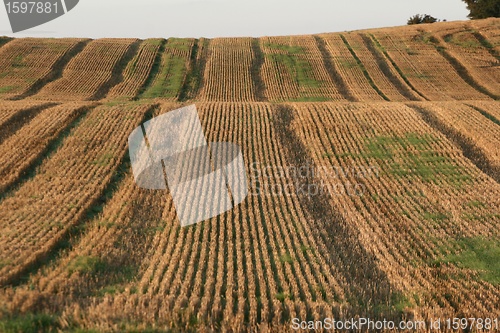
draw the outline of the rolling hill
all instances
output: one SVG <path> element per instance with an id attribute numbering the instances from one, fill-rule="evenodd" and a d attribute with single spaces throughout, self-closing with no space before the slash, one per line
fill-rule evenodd
<path id="1" fill-rule="evenodd" d="M 318 326 L 326 318 L 348 321 L 352 318 L 384 319 L 412 324 L 417 332 L 427 332 L 432 319 L 481 318 L 464 326 L 500 328 L 500 18 L 299 36 L 201 39 L 72 39 L 0 38 L 0 332 L 100 331 L 197 332 L 289 332 L 303 320 Z M 229 141 L 242 147 L 249 184 L 249 196 L 233 210 L 190 227 L 181 229 L 170 192 L 141 189 L 135 184 L 128 154 L 128 135 L 147 120 L 189 104 L 195 104 L 208 142 Z"/>

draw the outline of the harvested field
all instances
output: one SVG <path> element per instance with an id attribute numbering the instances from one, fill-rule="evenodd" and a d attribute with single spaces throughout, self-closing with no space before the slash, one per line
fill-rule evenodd
<path id="1" fill-rule="evenodd" d="M 0 99 L 15 98 L 27 93 L 31 90 L 37 90 L 37 86 L 45 84 L 53 78 L 58 66 L 64 66 L 67 61 L 64 57 L 70 58 L 72 50 L 76 50 L 86 42 L 80 39 L 42 39 L 28 38 L 26 39 L 17 39 L 10 42 L 0 49 Z"/>
<path id="2" fill-rule="evenodd" d="M 482 318 L 483 328 L 500 329 L 500 149 L 500 115 L 498 62 L 500 19 L 282 37 L 194 39 L 0 39 L 0 159 L 0 332 L 290 332 L 296 318 L 309 321 L 360 318 L 414 322 L 416 332 L 429 332 L 430 319 Z M 143 189 L 136 184 L 128 149 L 129 135 L 142 124 L 142 144 L 152 159 L 154 143 L 149 136 L 150 120 L 195 103 L 207 143 L 230 142 L 240 147 L 248 183 L 248 196 L 231 210 L 188 227 L 181 227 L 175 201 L 175 185 L 167 190 Z M 187 173 L 205 170 L 207 159 L 200 159 L 179 170 Z M 168 176 L 167 159 L 150 160 L 162 164 L 162 177 Z M 160 131 L 174 141 L 175 127 Z M 211 172 L 219 161 L 209 154 Z"/>
<path id="3" fill-rule="evenodd" d="M 118 66 L 120 61 L 124 58 L 127 51 L 131 49 L 132 45 L 138 43 L 135 39 L 102 39 L 90 42 L 81 52 L 70 61 L 65 69 L 61 78 L 45 86 L 34 98 L 52 100 L 56 98 L 66 100 L 88 100 L 95 99 L 104 92 L 105 95 L 106 85 L 112 81 L 114 72 L 124 70 Z"/>

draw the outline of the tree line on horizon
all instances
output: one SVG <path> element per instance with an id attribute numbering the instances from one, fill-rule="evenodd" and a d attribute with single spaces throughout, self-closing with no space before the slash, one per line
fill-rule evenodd
<path id="1" fill-rule="evenodd" d="M 469 11 L 468 17 L 471 19 L 482 19 L 492 17 L 500 17 L 500 0 L 461 0 L 467 4 L 467 8 Z M 440 21 L 436 18 L 430 15 L 426 14 L 416 14 L 408 19 L 407 23 L 408 25 L 428 23 L 434 23 Z"/>

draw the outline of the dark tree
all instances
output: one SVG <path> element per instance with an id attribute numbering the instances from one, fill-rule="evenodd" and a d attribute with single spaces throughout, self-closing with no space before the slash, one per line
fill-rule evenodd
<path id="1" fill-rule="evenodd" d="M 437 19 L 427 14 L 424 15 L 418 14 L 411 17 L 409 18 L 407 22 L 408 25 L 418 24 L 427 23 L 434 23 L 438 21 Z"/>
<path id="2" fill-rule="evenodd" d="M 471 19 L 481 19 L 491 17 L 500 17 L 500 0 L 463 0 L 467 5 L 467 7 L 470 12 L 471 13 L 467 16 Z"/>

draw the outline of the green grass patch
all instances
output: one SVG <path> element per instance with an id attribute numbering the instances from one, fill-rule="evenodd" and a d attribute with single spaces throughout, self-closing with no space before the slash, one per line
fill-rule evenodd
<path id="1" fill-rule="evenodd" d="M 318 96 L 314 96 L 312 97 L 302 97 L 294 99 L 290 99 L 287 101 L 294 102 L 323 102 L 330 101 L 333 99 L 326 97 Z"/>
<path id="2" fill-rule="evenodd" d="M 404 164 L 394 163 L 391 170 L 392 174 L 403 177 L 418 177 L 427 182 L 435 182 L 440 178 L 444 178 L 447 182 L 459 185 L 470 180 L 470 176 L 466 174 L 464 169 L 455 164 L 448 158 L 441 156 L 435 156 L 433 151 L 428 152 L 424 151 L 417 154 L 408 156 Z"/>
<path id="3" fill-rule="evenodd" d="M 465 212 L 460 216 L 464 219 L 471 221 L 490 221 L 494 219 L 499 219 L 500 217 L 500 213 L 484 213 L 480 214 L 476 213 Z"/>
<path id="4" fill-rule="evenodd" d="M 188 68 L 186 59 L 182 56 L 173 54 L 168 50 L 177 50 L 189 52 L 191 48 L 191 41 L 187 39 L 172 38 L 168 40 L 161 62 L 158 67 L 153 69 L 156 71 L 155 78 L 150 86 L 142 93 L 141 98 L 174 98 L 178 96 L 180 92 L 186 76 Z"/>
<path id="5" fill-rule="evenodd" d="M 102 296 L 101 297 L 107 294 L 110 295 L 114 295 L 118 293 L 122 293 L 126 290 L 125 289 L 122 285 L 108 285 L 103 288 L 98 292 L 98 296 Z"/>
<path id="6" fill-rule="evenodd" d="M 300 249 L 304 254 L 308 252 L 309 251 L 313 251 L 313 249 L 304 245 L 302 245 L 301 244 Z"/>
<path id="7" fill-rule="evenodd" d="M 210 42 L 209 40 L 205 39 L 200 39 L 195 41 L 192 48 L 190 59 L 190 65 L 184 81 L 180 91 L 178 101 L 184 101 L 196 97 L 202 85 L 203 81 L 203 71 L 205 66 L 206 58 L 206 51 Z"/>
<path id="8" fill-rule="evenodd" d="M 147 39 L 142 42 L 146 45 L 157 46 L 161 46 L 161 45 L 163 41 L 162 39 L 157 39 L 151 38 L 153 39 Z"/>
<path id="9" fill-rule="evenodd" d="M 191 50 L 191 44 L 192 44 L 191 40 L 187 39 L 179 38 L 169 38 L 168 41 L 167 48 L 172 49 L 188 52 Z"/>
<path id="10" fill-rule="evenodd" d="M 70 275 L 76 272 L 83 274 L 96 275 L 100 273 L 105 271 L 108 265 L 101 259 L 96 257 L 90 256 L 78 256 L 71 261 L 67 268 L 68 274 Z"/>
<path id="11" fill-rule="evenodd" d="M 342 59 L 338 59 L 338 63 L 339 63 L 341 67 L 348 69 L 357 68 L 361 68 L 361 67 L 358 62 L 354 59 L 350 59 L 340 58 Z"/>
<path id="12" fill-rule="evenodd" d="M 375 304 L 371 310 L 375 314 L 376 318 L 383 317 L 388 315 L 401 314 L 407 310 L 415 307 L 415 300 L 399 292 L 395 292 L 390 295 L 390 299 L 385 303 Z"/>
<path id="13" fill-rule="evenodd" d="M 406 74 L 405 74 L 407 78 L 413 78 L 427 80 L 431 78 L 432 78 L 432 76 L 427 74 L 421 73 L 412 73 L 414 72 Z"/>
<path id="14" fill-rule="evenodd" d="M 429 134 L 421 135 L 413 133 L 409 133 L 402 137 L 390 136 L 380 136 L 366 140 L 365 146 L 365 150 L 361 157 L 374 159 L 384 161 L 389 165 L 389 169 L 383 170 L 387 173 L 400 177 L 410 178 L 417 177 L 427 182 L 435 182 L 443 179 L 447 182 L 460 187 L 465 182 L 470 181 L 470 177 L 467 173 L 465 169 L 459 166 L 450 158 L 446 156 L 442 156 L 430 149 L 429 145 L 439 140 Z"/>
<path id="15" fill-rule="evenodd" d="M 323 154 L 322 157 L 326 159 L 328 159 L 333 157 L 336 155 L 333 153 L 327 152 Z"/>
<path id="16" fill-rule="evenodd" d="M 414 302 L 408 297 L 402 294 L 398 293 L 394 293 L 391 298 L 391 301 L 390 308 L 398 313 L 402 313 L 404 311 L 409 308 L 411 308 L 414 306 Z"/>
<path id="17" fill-rule="evenodd" d="M 431 33 L 426 32 L 422 32 L 418 35 L 413 37 L 414 40 L 425 44 L 431 44 L 435 42 L 435 38 L 433 37 Z"/>
<path id="18" fill-rule="evenodd" d="M 106 295 L 112 295 L 124 293 L 126 289 L 124 284 L 111 284 L 113 285 L 108 285 L 104 287 L 97 291 L 96 296 L 101 297 L 105 296 Z M 135 294 L 137 291 L 137 289 L 135 289 L 130 291 L 132 292 L 130 293 Z"/>
<path id="19" fill-rule="evenodd" d="M 13 60 L 11 66 L 15 68 L 23 67 L 25 66 L 24 61 L 24 55 L 17 55 Z"/>
<path id="20" fill-rule="evenodd" d="M 276 300 L 277 298 L 280 302 L 284 302 L 286 300 L 284 299 L 289 299 L 293 300 L 293 296 L 290 294 L 282 292 L 275 294 Z"/>
<path id="21" fill-rule="evenodd" d="M 276 63 L 280 63 L 285 65 L 289 73 L 294 79 L 300 87 L 316 88 L 320 86 L 321 82 L 317 81 L 312 75 L 312 68 L 311 64 L 307 61 L 299 58 L 294 54 L 271 54 L 265 55 L 269 58 Z"/>
<path id="22" fill-rule="evenodd" d="M 303 54 L 306 52 L 305 51 L 302 47 L 298 46 L 293 46 L 280 44 L 270 43 L 265 43 L 264 46 L 272 49 L 285 51 L 286 53 L 293 54 Z"/>
<path id="23" fill-rule="evenodd" d="M 466 203 L 466 207 L 473 208 L 482 208 L 486 207 L 486 204 L 484 202 L 476 200 L 471 201 Z"/>
<path id="24" fill-rule="evenodd" d="M 425 150 L 427 145 L 438 141 L 431 135 L 421 135 L 413 133 L 407 133 L 404 137 L 392 136 L 379 136 L 372 138 L 366 140 L 365 147 L 367 151 L 367 156 L 370 157 L 380 159 L 391 159 L 394 155 L 394 150 L 400 150 L 407 151 L 410 147 L 414 148 L 418 151 L 422 151 Z"/>
<path id="25" fill-rule="evenodd" d="M 264 44 L 269 48 L 283 51 L 283 53 L 273 54 L 267 54 L 266 56 L 274 62 L 284 64 L 289 73 L 299 86 L 305 88 L 317 88 L 321 86 L 322 82 L 318 81 L 314 78 L 312 65 L 306 60 L 299 57 L 300 55 L 305 53 L 303 48 L 296 46 L 292 46 L 277 44 Z"/>
<path id="26" fill-rule="evenodd" d="M 448 35 L 444 37 L 445 42 L 451 44 L 462 47 L 463 48 L 481 48 L 482 44 L 472 35 L 468 33 L 456 33 L 458 34 Z"/>
<path id="27" fill-rule="evenodd" d="M 448 214 L 441 212 L 425 212 L 423 217 L 424 217 L 425 220 L 432 221 L 437 222 L 435 223 L 440 223 L 450 219 L 450 217 Z"/>
<path id="28" fill-rule="evenodd" d="M 44 314 L 25 314 L 27 315 L 10 316 L 0 319 L 0 332 L 7 333 L 36 333 L 43 332 L 45 333 L 58 332 L 59 325 L 56 317 L 52 315 Z"/>
<path id="29" fill-rule="evenodd" d="M 491 240 L 479 237 L 473 238 L 465 238 L 458 241 L 459 245 L 462 249 L 461 253 L 449 255 L 442 259 L 440 262 L 447 263 L 451 263 L 461 268 L 468 269 L 476 271 L 481 279 L 495 285 L 500 285 L 500 242 L 497 240 Z"/>
<path id="30" fill-rule="evenodd" d="M 117 224 L 116 223 L 108 221 L 109 220 L 99 220 L 99 221 L 95 223 L 100 227 L 108 229 L 113 227 Z"/>
<path id="31" fill-rule="evenodd" d="M 0 87 L 0 94 L 3 93 L 8 93 L 18 88 L 14 86 L 3 86 L 5 87 Z"/>
<path id="32" fill-rule="evenodd" d="M 294 259 L 292 257 L 289 253 L 286 253 L 280 256 L 280 261 L 283 263 L 292 263 Z"/>
<path id="33" fill-rule="evenodd" d="M 112 161 L 114 156 L 112 153 L 105 153 L 101 155 L 96 159 L 91 163 L 97 165 L 101 166 L 105 166 L 109 165 Z"/>
<path id="34" fill-rule="evenodd" d="M 184 58 L 170 54 L 167 54 L 162 65 L 157 78 L 152 86 L 143 93 L 142 97 L 147 98 L 155 98 L 159 97 L 170 98 L 176 97 L 179 93 L 183 83 L 187 70 L 186 61 Z"/>

